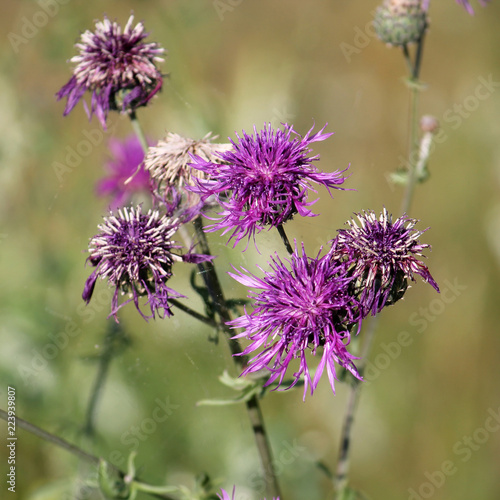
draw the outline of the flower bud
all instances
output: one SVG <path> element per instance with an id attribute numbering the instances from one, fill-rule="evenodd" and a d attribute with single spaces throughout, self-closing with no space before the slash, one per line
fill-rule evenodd
<path id="1" fill-rule="evenodd" d="M 385 0 L 382 6 L 377 7 L 374 19 L 374 28 L 379 38 L 385 43 L 395 46 L 399 46 L 417 42 L 425 31 L 428 25 L 427 13 L 423 6 L 421 0 Z"/>
<path id="2" fill-rule="evenodd" d="M 433 134 L 434 134 L 438 131 L 439 127 L 439 122 L 436 117 L 435 117 L 431 115 L 425 115 L 421 117 L 420 124 L 420 129 L 425 133 L 429 132 Z"/>

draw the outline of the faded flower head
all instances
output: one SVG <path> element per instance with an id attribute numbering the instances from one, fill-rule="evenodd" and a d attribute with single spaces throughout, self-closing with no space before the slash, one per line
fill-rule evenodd
<path id="1" fill-rule="evenodd" d="M 422 0 L 385 0 L 382 6 L 378 7 L 375 14 L 374 23 L 375 30 L 379 38 L 385 43 L 395 46 L 400 46 L 417 42 L 428 27 L 427 11 L 422 3 Z"/>
<path id="2" fill-rule="evenodd" d="M 150 211 L 143 215 L 141 206 L 120 208 L 117 213 L 104 218 L 104 222 L 98 226 L 100 233 L 90 239 L 88 260 L 95 269 L 86 281 L 82 297 L 88 304 L 91 299 L 97 278 L 107 279 L 109 285 L 115 288 L 111 306 L 111 313 L 117 322 L 117 313 L 119 309 L 132 300 L 138 311 L 145 319 L 153 317 L 157 314 L 161 317 L 172 315 L 169 302 L 170 299 L 184 296 L 167 286 L 167 281 L 173 275 L 172 268 L 174 262 L 186 262 L 197 263 L 209 260 L 209 256 L 180 252 L 182 247 L 172 239 L 175 233 L 183 221 L 178 217 L 161 216 L 158 211 Z M 152 314 L 148 316 L 141 311 L 138 299 L 143 296 L 147 297 L 147 302 Z M 122 304 L 118 303 L 119 294 L 129 296 Z"/>
<path id="3" fill-rule="evenodd" d="M 115 138 L 111 138 L 108 145 L 111 155 L 111 159 L 104 165 L 109 175 L 97 182 L 96 189 L 98 196 L 113 196 L 110 205 L 110 210 L 114 210 L 130 202 L 133 194 L 139 192 L 150 192 L 151 184 L 149 173 L 145 171 L 143 165 L 137 170 L 144 158 L 144 153 L 141 144 L 137 137 L 134 135 L 124 140 L 120 140 Z M 131 179 L 128 183 L 124 182 Z"/>
<path id="4" fill-rule="evenodd" d="M 234 149 L 217 155 L 222 162 L 208 161 L 201 157 L 194 157 L 192 166 L 208 176 L 209 180 L 197 181 L 197 187 L 190 189 L 200 195 L 203 201 L 215 195 L 223 210 L 218 215 L 217 222 L 207 227 L 208 231 L 223 230 L 223 234 L 231 232 L 229 240 L 235 239 L 234 245 L 247 236 L 252 238 L 266 226 L 276 227 L 288 221 L 297 213 L 302 216 L 315 216 L 309 208 L 314 202 L 308 202 L 308 194 L 310 190 L 314 191 L 312 183 L 321 184 L 328 188 L 338 188 L 344 181 L 343 172 L 322 173 L 311 162 L 318 160 L 319 156 L 309 156 L 311 143 L 327 139 L 332 133 L 323 133 L 324 128 L 312 136 L 310 129 L 304 137 L 299 136 L 290 125 L 285 124 L 282 130 L 274 130 L 269 123 L 260 133 L 254 128 L 254 134 L 249 135 L 244 131 L 242 137 L 237 135 L 238 141 L 231 141 Z"/>
<path id="5" fill-rule="evenodd" d="M 302 247 L 302 256 L 296 248 L 286 265 L 278 256 L 272 258 L 271 271 L 265 272 L 263 278 L 238 271 L 229 275 L 244 285 L 261 290 L 260 292 L 251 291 L 248 297 L 254 300 L 254 310 L 228 323 L 234 328 L 244 328 L 243 332 L 235 336 L 248 338 L 251 342 L 241 355 L 248 355 L 263 347 L 264 349 L 251 360 L 242 375 L 253 373 L 265 368 L 272 373 L 265 385 L 270 385 L 278 378 L 278 388 L 282 383 L 290 362 L 295 359 L 299 359 L 299 367 L 293 374 L 294 380 L 289 387 L 294 386 L 304 374 L 304 400 L 309 386 L 312 394 L 316 388 L 325 366 L 333 392 L 336 376 L 335 363 L 350 371 L 354 376 L 361 379 L 352 361 L 355 357 L 347 351 L 352 330 L 359 331 L 361 319 L 358 304 L 349 291 L 350 278 L 346 274 L 347 267 L 342 263 L 333 263 L 329 256 L 309 258 Z M 323 352 L 313 379 L 310 373 L 307 357 L 309 351 L 314 357 L 319 349 Z"/>
<path id="6" fill-rule="evenodd" d="M 155 64 L 164 60 L 160 57 L 165 51 L 156 43 L 145 43 L 144 39 L 148 36 L 141 21 L 133 28 L 134 15 L 131 15 L 123 31 L 117 22 L 111 22 L 107 17 L 97 22 L 94 33 L 88 30 L 81 35 L 81 40 L 75 45 L 80 53 L 70 60 L 75 66 L 71 79 L 56 95 L 58 99 L 67 98 L 64 117 L 70 112 L 88 90 L 91 94 L 91 103 L 90 110 L 84 100 L 84 107 L 90 119 L 94 113 L 105 129 L 109 110 L 131 111 L 146 104 L 162 87 L 162 76 Z"/>
<path id="7" fill-rule="evenodd" d="M 356 214 L 360 225 L 353 219 L 347 222 L 349 229 L 340 229 L 337 236 L 332 242 L 332 247 L 329 253 L 335 263 L 344 262 L 350 267 L 349 274 L 352 280 L 353 292 L 358 298 L 364 309 L 364 315 L 380 312 L 383 307 L 394 303 L 403 297 L 407 287 L 407 279 L 415 281 L 414 274 L 419 274 L 424 281 L 430 283 L 439 293 L 439 287 L 432 277 L 428 269 L 418 258 L 422 256 L 422 251 L 431 245 L 419 243 L 418 239 L 424 232 L 413 229 L 418 221 L 404 215 L 393 222 L 385 207 L 378 219 L 373 211 Z"/>
<path id="8" fill-rule="evenodd" d="M 145 168 L 157 184 L 159 190 L 163 192 L 173 186 L 179 188 L 196 185 L 194 179 L 207 179 L 207 174 L 200 170 L 194 169 L 189 165 L 192 161 L 192 156 L 196 156 L 207 162 L 217 163 L 222 161 L 215 153 L 228 151 L 232 148 L 232 144 L 219 144 L 211 142 L 216 138 L 208 134 L 200 140 L 190 139 L 174 133 L 168 133 L 164 139 L 160 140 L 156 146 L 149 148 L 144 163 Z"/>
<path id="9" fill-rule="evenodd" d="M 223 489 L 221 489 L 221 494 L 217 494 L 220 500 L 237 500 L 235 494 L 236 496 L 236 487 L 233 487 L 233 490 L 231 495 Z M 280 500 L 279 497 L 275 497 L 277 498 L 273 498 L 273 500 Z"/>

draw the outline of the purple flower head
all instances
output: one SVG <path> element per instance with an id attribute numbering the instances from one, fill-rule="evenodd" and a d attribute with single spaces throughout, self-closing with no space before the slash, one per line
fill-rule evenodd
<path id="1" fill-rule="evenodd" d="M 283 130 L 274 130 L 269 123 L 260 133 L 254 128 L 254 135 L 249 135 L 245 132 L 236 142 L 232 141 L 233 149 L 222 153 L 217 153 L 222 162 L 208 161 L 199 156 L 193 157 L 192 167 L 204 172 L 210 180 L 197 181 L 197 186 L 191 189 L 199 194 L 203 201 L 215 195 L 222 209 L 216 222 L 206 228 L 210 231 L 222 229 L 224 234 L 231 231 L 229 241 L 234 238 L 236 244 L 246 236 L 255 238 L 255 233 L 260 231 L 266 226 L 276 227 L 288 221 L 297 213 L 302 216 L 314 216 L 309 208 L 314 202 L 308 202 L 308 191 L 313 190 L 312 183 L 321 184 L 328 188 L 338 188 L 344 181 L 343 172 L 323 173 L 311 164 L 314 160 L 318 160 L 319 156 L 308 156 L 310 143 L 325 140 L 333 134 L 329 133 L 322 134 L 324 129 L 311 136 L 312 129 L 303 137 L 299 136 L 290 125 L 284 124 Z"/>
<path id="2" fill-rule="evenodd" d="M 328 255 L 309 259 L 302 246 L 302 256 L 296 249 L 285 265 L 278 256 L 272 258 L 271 271 L 265 272 L 263 278 L 241 272 L 229 274 L 242 284 L 262 291 L 251 291 L 248 297 L 254 300 L 254 310 L 230 322 L 231 327 L 246 329 L 234 338 L 247 337 L 251 342 L 241 355 L 250 354 L 260 348 L 265 348 L 251 360 L 242 375 L 258 371 L 265 368 L 272 373 L 265 386 L 271 385 L 278 378 L 278 388 L 282 383 L 290 362 L 297 358 L 300 364 L 298 370 L 293 374 L 294 380 L 289 387 L 293 387 L 304 373 L 304 400 L 309 385 L 312 394 L 317 386 L 321 375 L 326 365 L 329 380 L 333 391 L 336 377 L 335 362 L 349 371 L 355 376 L 361 379 L 352 361 L 355 357 L 347 351 L 352 329 L 361 327 L 358 303 L 349 292 L 350 278 L 346 276 L 346 266 L 342 263 L 334 264 Z M 313 379 L 310 373 L 306 355 L 309 350 L 314 356 L 321 347 L 322 356 Z"/>
<path id="3" fill-rule="evenodd" d="M 335 263 L 344 262 L 348 266 L 355 294 L 363 306 L 365 316 L 370 312 L 374 315 L 387 305 L 393 304 L 403 296 L 407 287 L 407 279 L 414 281 L 414 273 L 420 275 L 423 280 L 430 283 L 439 293 L 439 287 L 432 277 L 428 269 L 417 257 L 422 256 L 422 251 L 431 245 L 419 243 L 418 239 L 424 232 L 413 229 L 418 221 L 403 215 L 394 222 L 385 207 L 379 218 L 371 211 L 356 214 L 359 221 L 359 225 L 353 220 L 348 221 L 349 229 L 340 229 L 337 236 L 332 242 L 332 247 L 329 253 Z"/>
<path id="4" fill-rule="evenodd" d="M 113 196 L 110 205 L 110 210 L 114 210 L 130 202 L 132 195 L 137 192 L 150 192 L 151 183 L 149 174 L 145 171 L 143 165 L 137 172 L 137 169 L 144 159 L 144 153 L 140 142 L 135 135 L 123 140 L 112 138 L 109 141 L 109 148 L 112 158 L 106 163 L 105 167 L 109 175 L 98 182 L 96 186 L 96 191 L 99 196 Z M 130 182 L 126 183 L 124 182 L 132 176 Z"/>
<path id="5" fill-rule="evenodd" d="M 142 22 L 132 27 L 134 18 L 132 14 L 123 30 L 117 22 L 112 22 L 106 17 L 101 21 L 97 21 L 94 33 L 88 30 L 82 34 L 80 42 L 75 45 L 80 53 L 69 60 L 76 65 L 70 80 L 56 95 L 58 99 L 67 98 L 64 117 L 70 112 L 88 90 L 91 94 L 91 102 L 90 111 L 85 101 L 84 107 L 90 119 L 94 113 L 105 129 L 108 110 L 130 111 L 147 104 L 152 97 L 162 88 L 162 75 L 155 64 L 164 60 L 160 57 L 165 51 L 156 43 L 146 43 L 142 41 L 148 36 Z"/>
<path id="6" fill-rule="evenodd" d="M 474 15 L 474 11 L 468 0 L 456 0 L 456 3 L 463 6 L 467 11 L 470 15 Z M 424 9 L 424 10 L 428 10 L 430 2 L 430 0 L 422 0 L 422 5 Z M 490 0 L 479 0 L 480 6 L 485 7 Z"/>
<path id="7" fill-rule="evenodd" d="M 236 500 L 236 487 L 233 487 L 233 491 L 231 495 L 228 493 L 223 489 L 221 489 L 221 494 L 217 494 L 220 500 Z M 273 498 L 273 500 L 280 500 L 279 497 L 275 497 L 277 498 Z"/>
<path id="8" fill-rule="evenodd" d="M 109 285 L 115 287 L 111 308 L 111 313 L 117 322 L 117 313 L 119 309 L 132 300 L 138 311 L 145 319 L 155 317 L 156 312 L 160 317 L 173 315 L 169 303 L 170 299 L 184 296 L 167 286 L 167 281 L 173 275 L 172 268 L 174 262 L 204 262 L 213 257 L 189 253 L 185 254 L 177 253 L 182 247 L 172 239 L 182 222 L 179 218 L 161 216 L 157 210 L 143 214 L 141 206 L 120 208 L 117 214 L 104 218 L 104 222 L 98 226 L 100 233 L 90 239 L 89 248 L 90 255 L 87 260 L 96 268 L 86 281 L 82 296 L 88 305 L 91 299 L 97 278 L 107 279 Z M 138 299 L 145 295 L 152 314 L 147 317 L 141 310 Z M 119 295 L 127 295 L 129 298 L 120 304 L 118 302 Z"/>

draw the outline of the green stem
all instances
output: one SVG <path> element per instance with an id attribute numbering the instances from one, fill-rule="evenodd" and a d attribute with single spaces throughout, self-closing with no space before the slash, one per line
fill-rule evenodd
<path id="1" fill-rule="evenodd" d="M 404 52 L 405 59 L 410 63 L 409 67 L 410 71 L 409 83 L 410 87 L 410 130 L 409 159 L 409 167 L 408 180 L 405 193 L 401 207 L 401 213 L 408 213 L 412 203 L 415 189 L 417 182 L 417 173 L 418 151 L 419 147 L 418 140 L 418 105 L 420 89 L 419 77 L 422 59 L 425 35 L 425 31 L 418 41 L 416 52 L 415 62 L 414 66 L 409 59 L 409 54 L 407 48 Z"/>
<path id="2" fill-rule="evenodd" d="M 87 408 L 84 429 L 84 434 L 88 436 L 93 436 L 95 431 L 95 417 L 97 405 L 105 383 L 112 359 L 116 354 L 118 350 L 122 347 L 121 343 L 125 340 L 119 326 L 116 322 L 110 322 L 110 327 L 104 341 L 104 348 L 102 353 L 99 357 L 99 363 L 98 370 Z"/>
<path id="3" fill-rule="evenodd" d="M 417 180 L 417 161 L 412 158 L 418 158 L 419 145 L 417 140 L 418 120 L 418 99 L 420 90 L 419 77 L 421 66 L 425 33 L 425 29 L 417 43 L 415 63 L 412 63 L 407 45 L 403 45 L 403 53 L 409 72 L 410 100 L 410 113 L 409 122 L 410 131 L 409 160 L 410 169 L 407 188 L 403 199 L 401 213 L 407 213 L 410 209 Z M 340 449 L 335 478 L 336 499 L 341 500 L 344 496 L 344 492 L 348 482 L 351 436 L 355 414 L 358 405 L 361 392 L 362 382 L 354 378 L 350 390 L 348 403 L 344 420 L 340 444 Z M 375 334 L 379 316 L 371 317 L 371 322 L 366 333 L 360 355 L 360 361 L 358 365 L 358 371 L 362 376 Z"/>
<path id="4" fill-rule="evenodd" d="M 277 229 L 288 253 L 291 255 L 293 254 L 293 250 L 286 234 L 282 224 L 277 225 Z"/>
<path id="5" fill-rule="evenodd" d="M 31 423 L 16 416 L 15 418 L 16 426 L 21 428 L 33 434 L 46 441 L 51 443 L 85 461 L 97 467 L 100 465 L 100 458 L 88 453 L 76 446 L 57 436 L 50 433 Z M 109 468 L 116 472 L 122 479 L 127 474 L 107 461 Z M 151 496 L 165 500 L 175 500 L 173 497 L 156 493 L 151 493 Z M 8 413 L 2 409 L 0 409 L 0 418 L 8 422 Z"/>
<path id="6" fill-rule="evenodd" d="M 217 322 L 201 314 L 185 305 L 179 301 L 175 299 L 169 299 L 169 302 L 176 307 L 196 319 L 211 327 L 216 328 L 219 326 Z"/>
<path id="7" fill-rule="evenodd" d="M 129 117 L 131 121 L 132 127 L 140 143 L 145 155 L 146 155 L 149 148 L 146 137 L 143 130 L 141 125 L 137 118 L 135 110 L 130 112 L 129 113 Z M 140 170 L 142 163 L 140 163 L 137 167 L 135 171 L 130 177 L 125 180 L 124 184 L 126 185 L 131 182 L 133 178 L 137 175 Z"/>
<path id="8" fill-rule="evenodd" d="M 246 406 L 252 428 L 261 460 L 262 467 L 264 471 L 268 496 L 275 498 L 279 497 L 283 500 L 280 491 L 279 486 L 273 464 L 272 452 L 266 430 L 264 425 L 264 421 L 259 402 L 257 396 L 253 396 L 250 400 L 246 401 Z M 242 349 L 238 339 L 233 339 L 234 332 L 229 327 L 226 323 L 231 320 L 231 315 L 228 307 L 212 260 L 200 265 L 205 282 L 221 320 L 221 327 L 226 335 L 235 363 L 240 367 L 247 363 L 247 356 L 240 356 Z M 202 253 L 206 255 L 211 255 L 207 239 L 203 229 L 203 223 L 199 216 L 194 222 L 196 232 Z"/>
<path id="9" fill-rule="evenodd" d="M 143 150 L 145 154 L 148 152 L 149 146 L 143 129 L 140 123 L 137 118 L 136 111 L 130 111 L 129 115 L 134 132 L 139 140 Z"/>
<path id="10" fill-rule="evenodd" d="M 345 414 L 340 442 L 340 448 L 336 472 L 334 480 L 336 495 L 336 500 L 342 500 L 346 488 L 348 483 L 348 476 L 350 463 L 351 437 L 355 414 L 358 405 L 363 381 L 353 377 L 351 386 L 350 387 L 348 403 Z M 367 358 L 371 348 L 377 327 L 379 316 L 372 316 L 366 332 L 360 354 L 360 360 L 357 366 L 359 374 L 362 376 L 367 362 Z"/>

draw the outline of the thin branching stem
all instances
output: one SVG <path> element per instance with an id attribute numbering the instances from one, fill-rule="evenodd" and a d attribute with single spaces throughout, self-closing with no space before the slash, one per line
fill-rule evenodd
<path id="1" fill-rule="evenodd" d="M 86 452 L 80 448 L 57 436 L 48 432 L 33 424 L 17 416 L 15 418 L 16 427 L 21 428 L 58 447 L 67 451 L 75 456 L 79 459 L 98 467 L 102 459 Z M 127 474 L 109 462 L 106 462 L 109 468 L 118 474 L 120 478 L 125 478 Z M 150 492 L 151 496 L 165 500 L 176 500 L 172 497 L 164 494 Z M 4 410 L 0 408 L 0 418 L 8 422 L 8 413 Z M 138 478 L 136 482 L 141 482 Z"/>
<path id="2" fill-rule="evenodd" d="M 175 299 L 169 299 L 169 302 L 176 307 L 189 315 L 205 324 L 214 328 L 218 328 L 218 323 L 210 318 L 203 315 L 192 309 L 181 302 Z"/>
<path id="3" fill-rule="evenodd" d="M 84 434 L 90 437 L 94 435 L 95 429 L 95 418 L 97 410 L 97 406 L 104 387 L 112 360 L 118 352 L 123 346 L 125 340 L 120 325 L 113 321 L 109 321 L 109 329 L 104 340 L 104 346 L 103 351 L 99 357 L 99 362 L 98 369 L 87 407 L 84 428 Z"/>

